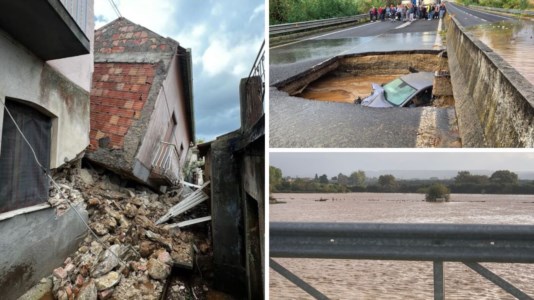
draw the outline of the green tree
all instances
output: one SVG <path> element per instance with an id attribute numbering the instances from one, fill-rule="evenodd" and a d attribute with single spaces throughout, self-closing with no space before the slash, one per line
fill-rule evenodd
<path id="1" fill-rule="evenodd" d="M 507 185 L 517 185 L 518 181 L 518 175 L 508 170 L 499 170 L 495 172 L 490 176 L 489 180 L 493 183 Z"/>
<path id="2" fill-rule="evenodd" d="M 380 175 L 378 179 L 378 183 L 381 188 L 385 191 L 395 191 L 398 186 L 398 184 L 395 177 L 394 176 L 390 174 L 385 174 L 387 175 Z"/>
<path id="3" fill-rule="evenodd" d="M 444 185 L 440 183 L 435 183 L 428 188 L 425 198 L 427 202 L 428 201 L 431 202 L 444 201 L 448 202 L 450 198 L 450 190 Z"/>
<path id="4" fill-rule="evenodd" d="M 489 180 L 488 176 L 482 175 L 473 175 L 468 171 L 460 171 L 454 179 L 456 184 L 477 184 L 479 185 L 486 184 L 490 181 Z"/>
<path id="5" fill-rule="evenodd" d="M 349 178 L 349 185 L 354 186 L 358 186 L 362 187 L 365 186 L 365 182 L 366 178 L 365 172 L 361 170 L 357 170 L 359 171 L 352 172 Z"/>
<path id="6" fill-rule="evenodd" d="M 349 183 L 349 177 L 341 173 L 339 173 L 337 177 L 338 181 L 338 184 L 343 185 L 348 185 Z"/>
<path id="7" fill-rule="evenodd" d="M 277 186 L 281 183 L 282 179 L 282 173 L 281 169 L 277 168 L 273 166 L 270 166 L 269 169 L 269 189 L 271 192 L 276 191 L 277 191 Z"/>
<path id="8" fill-rule="evenodd" d="M 328 178 L 326 174 L 324 174 L 319 177 L 319 182 L 323 184 L 327 184 L 329 183 Z"/>

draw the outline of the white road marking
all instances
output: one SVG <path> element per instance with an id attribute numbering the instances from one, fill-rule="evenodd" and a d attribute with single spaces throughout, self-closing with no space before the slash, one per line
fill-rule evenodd
<path id="1" fill-rule="evenodd" d="M 436 37 L 435 42 L 433 46 L 434 49 L 441 49 L 443 45 L 442 44 L 442 40 L 440 34 L 441 29 L 442 31 L 442 24 L 443 26 L 442 19 L 439 19 L 439 21 L 437 29 Z"/>
<path id="2" fill-rule="evenodd" d="M 412 23 L 411 22 L 407 22 L 401 25 L 396 27 L 395 29 L 400 29 L 408 26 Z"/>
<path id="3" fill-rule="evenodd" d="M 318 36 L 311 37 L 293 42 L 276 46 L 270 47 L 270 49 L 273 49 L 282 47 L 298 43 L 309 40 L 312 40 L 326 36 L 342 32 L 354 29 L 359 28 L 366 26 L 371 25 L 371 23 L 366 23 L 368 24 L 359 25 L 345 29 L 325 34 Z"/>

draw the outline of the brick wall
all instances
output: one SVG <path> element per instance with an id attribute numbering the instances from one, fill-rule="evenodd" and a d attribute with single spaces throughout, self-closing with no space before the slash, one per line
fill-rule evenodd
<path id="1" fill-rule="evenodd" d="M 99 140 L 105 138 L 109 138 L 107 148 L 122 149 L 124 138 L 134 120 L 139 119 L 141 115 L 141 111 L 145 103 L 155 75 L 156 65 L 152 64 L 108 63 L 94 63 L 93 84 L 91 91 L 91 120 L 90 143 L 89 150 L 96 150 L 99 146 Z"/>

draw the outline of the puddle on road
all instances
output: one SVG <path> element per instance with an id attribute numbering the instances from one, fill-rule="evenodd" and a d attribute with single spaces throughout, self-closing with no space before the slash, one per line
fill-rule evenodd
<path id="1" fill-rule="evenodd" d="M 468 28 L 468 31 L 472 32 L 475 36 L 499 55 L 530 82 L 534 85 L 534 55 L 531 54 L 534 52 L 534 21 L 520 20 L 518 21 L 508 21 L 496 23 L 484 24 Z"/>
<path id="2" fill-rule="evenodd" d="M 374 83 L 382 84 L 390 81 L 403 74 L 383 75 L 369 75 L 357 76 L 347 73 L 331 73 L 317 80 L 309 85 L 302 93 L 297 95 L 297 96 L 309 99 L 327 101 L 353 103 L 359 97 L 364 98 L 370 95 L 372 91 L 371 84 Z"/>

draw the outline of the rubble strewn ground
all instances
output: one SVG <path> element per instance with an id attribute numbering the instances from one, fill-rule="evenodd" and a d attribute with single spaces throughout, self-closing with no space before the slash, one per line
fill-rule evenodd
<path id="1" fill-rule="evenodd" d="M 174 228 L 170 229 L 167 224 L 155 225 L 155 221 L 192 191 L 185 187 L 180 187 L 188 190 L 172 189 L 162 196 L 131 183 L 127 184 L 115 175 L 106 171 L 74 168 L 67 168 L 61 173 L 54 176 L 62 191 L 52 188 L 50 202 L 55 207 L 59 216 L 71 207 L 63 200 L 66 196 L 72 203 L 85 203 L 89 216 L 89 225 L 97 235 L 99 240 L 89 233 L 77 251 L 65 260 L 64 264 L 55 269 L 52 273 L 54 298 L 62 300 L 73 299 L 161 299 L 163 295 L 168 299 L 205 299 L 210 291 L 211 269 L 211 242 L 209 238 L 209 223 L 191 226 L 184 229 Z M 190 211 L 170 221 L 180 221 L 209 215 L 207 203 L 203 203 Z"/>

